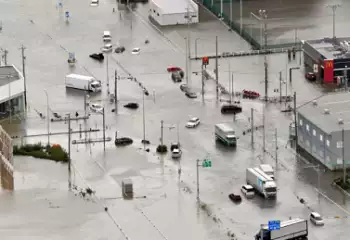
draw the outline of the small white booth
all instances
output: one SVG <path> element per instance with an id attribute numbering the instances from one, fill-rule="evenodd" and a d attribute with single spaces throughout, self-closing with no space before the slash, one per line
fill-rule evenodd
<path id="1" fill-rule="evenodd" d="M 151 0 L 150 3 L 149 16 L 157 23 L 162 26 L 175 25 L 179 24 L 198 23 L 199 21 L 198 4 L 191 0 Z"/>

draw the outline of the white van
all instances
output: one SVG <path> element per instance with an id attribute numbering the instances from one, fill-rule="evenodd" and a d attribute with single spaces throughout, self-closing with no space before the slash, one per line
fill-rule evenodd
<path id="1" fill-rule="evenodd" d="M 103 41 L 111 41 L 112 39 L 110 31 L 104 31 L 103 34 Z"/>

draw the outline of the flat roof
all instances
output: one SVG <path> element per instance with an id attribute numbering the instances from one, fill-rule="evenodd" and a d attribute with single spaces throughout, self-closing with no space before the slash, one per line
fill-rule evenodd
<path id="1" fill-rule="evenodd" d="M 337 38 L 335 39 L 331 38 L 327 38 L 305 41 L 308 43 L 326 59 L 339 59 L 350 58 L 350 37 L 346 37 L 348 38 Z"/>
<path id="2" fill-rule="evenodd" d="M 0 86 L 3 86 L 9 83 L 20 79 L 21 78 L 20 74 L 14 66 L 0 66 Z"/>
<path id="3" fill-rule="evenodd" d="M 346 130 L 350 129 L 350 92 L 343 92 L 341 93 L 328 94 L 320 98 L 301 107 L 296 111 L 320 129 L 328 134 L 333 133 L 331 132 L 339 131 L 343 128 Z M 339 119 L 343 119 L 343 124 L 339 124 Z M 326 108 L 329 112 L 329 114 L 324 113 Z"/>
<path id="4" fill-rule="evenodd" d="M 194 1 L 190 0 L 175 0 L 177 1 L 171 0 L 152 0 L 153 3 L 163 10 L 164 14 L 170 14 L 183 13 L 187 12 L 187 8 L 189 8 L 189 12 L 192 13 L 198 14 L 198 6 Z"/>

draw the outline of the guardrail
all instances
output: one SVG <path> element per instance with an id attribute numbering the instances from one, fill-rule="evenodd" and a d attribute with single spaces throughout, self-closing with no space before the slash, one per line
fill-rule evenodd
<path id="1" fill-rule="evenodd" d="M 282 53 L 286 53 L 292 49 L 293 48 L 272 48 L 274 49 L 260 50 L 243 51 L 237 52 L 230 52 L 218 54 L 217 58 L 221 58 L 240 57 L 248 56 L 261 55 L 271 54 Z M 216 57 L 216 55 L 209 55 L 205 56 L 198 56 L 192 57 L 189 59 L 194 60 L 202 60 L 203 57 L 207 57 L 210 59 L 215 59 Z M 296 48 L 295 50 L 297 51 L 301 51 L 301 48 Z"/>

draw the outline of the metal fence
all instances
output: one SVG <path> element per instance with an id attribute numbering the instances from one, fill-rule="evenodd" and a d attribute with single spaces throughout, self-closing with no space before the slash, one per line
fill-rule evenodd
<path id="1" fill-rule="evenodd" d="M 13 175 L 14 173 L 13 160 L 12 139 L 0 125 L 0 171 L 1 187 L 8 190 L 13 190 L 14 188 L 14 179 Z"/>
<path id="2" fill-rule="evenodd" d="M 242 36 L 246 41 L 250 43 L 253 49 L 257 50 L 263 48 L 264 42 L 263 32 L 262 27 L 263 23 L 250 15 L 248 19 L 246 15 L 244 17 L 248 23 L 242 24 L 242 30 L 241 27 L 239 17 L 237 17 L 237 13 L 230 14 L 231 1 L 236 2 L 232 0 L 223 0 L 223 11 L 221 14 L 221 0 L 202 0 L 201 3 L 210 11 L 227 24 L 227 26 Z M 284 37 L 286 38 L 273 39 L 275 38 L 268 39 L 266 46 L 268 49 L 279 48 L 289 48 L 293 47 L 297 48 L 301 48 L 301 41 L 295 37 Z M 269 25 L 278 24 L 277 22 L 270 18 L 268 21 L 268 32 L 269 30 Z"/>

